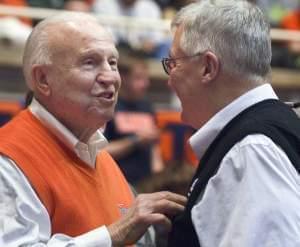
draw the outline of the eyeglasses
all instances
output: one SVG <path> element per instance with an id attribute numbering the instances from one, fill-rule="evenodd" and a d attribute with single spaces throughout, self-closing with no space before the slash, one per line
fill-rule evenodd
<path id="1" fill-rule="evenodd" d="M 205 52 L 199 52 L 195 54 L 194 55 L 178 57 L 176 58 L 164 58 L 161 60 L 162 64 L 163 67 L 165 72 L 169 75 L 171 70 L 176 67 L 176 61 L 178 60 L 185 59 L 189 59 L 203 54 Z"/>

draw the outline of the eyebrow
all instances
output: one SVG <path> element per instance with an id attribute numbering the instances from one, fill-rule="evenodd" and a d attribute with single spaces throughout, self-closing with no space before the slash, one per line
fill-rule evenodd
<path id="1" fill-rule="evenodd" d="M 80 55 L 80 57 L 83 57 L 91 55 L 103 55 L 105 54 L 105 50 L 103 49 L 89 49 L 82 51 Z M 113 57 L 117 59 L 119 59 L 119 54 L 117 50 L 115 49 L 113 49 L 111 53 L 112 54 L 109 54 L 110 59 L 112 57 Z"/>

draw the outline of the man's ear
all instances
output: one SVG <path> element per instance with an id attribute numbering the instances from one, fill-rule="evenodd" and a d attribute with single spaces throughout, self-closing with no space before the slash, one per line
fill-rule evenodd
<path id="1" fill-rule="evenodd" d="M 218 57 L 213 53 L 209 51 L 207 51 L 203 56 L 204 69 L 202 77 L 202 81 L 205 83 L 208 83 L 214 80 L 218 75 L 220 71 L 220 61 Z"/>
<path id="2" fill-rule="evenodd" d="M 34 87 L 36 91 L 45 96 L 49 96 L 51 94 L 51 90 L 48 79 L 47 72 L 48 69 L 46 65 L 41 65 L 35 64 L 37 65 L 33 65 L 32 68 L 31 73 Z"/>

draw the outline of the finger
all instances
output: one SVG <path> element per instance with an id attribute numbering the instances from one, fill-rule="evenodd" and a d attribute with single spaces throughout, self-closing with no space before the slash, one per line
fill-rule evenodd
<path id="1" fill-rule="evenodd" d="M 156 226 L 154 227 L 160 229 L 160 232 L 164 232 L 166 233 L 170 232 L 171 228 L 172 228 L 172 224 L 170 219 L 164 215 L 162 214 L 157 213 L 155 214 L 151 214 L 151 219 L 152 220 L 148 221 L 152 223 L 150 224 Z"/>
<path id="2" fill-rule="evenodd" d="M 167 199 L 167 200 L 175 202 L 182 205 L 185 205 L 187 201 L 187 199 L 186 197 L 172 192 L 166 191 L 161 191 L 163 192 L 159 192 L 153 193 L 154 198 L 152 198 L 157 200 L 162 199 Z"/>
<path id="3" fill-rule="evenodd" d="M 170 216 L 175 215 L 183 211 L 186 203 L 186 198 L 183 196 L 168 192 L 157 192 L 159 193 L 145 194 L 141 194 L 136 197 L 134 205 L 135 205 L 135 214 L 140 213 L 138 214 L 153 213 L 161 213 L 165 214 L 170 215 Z"/>
<path id="4" fill-rule="evenodd" d="M 167 200 L 168 199 L 164 199 L 157 201 L 153 206 L 153 212 L 158 213 L 164 214 L 169 216 L 173 216 L 178 214 L 182 212 L 184 210 L 184 206 L 175 202 Z"/>

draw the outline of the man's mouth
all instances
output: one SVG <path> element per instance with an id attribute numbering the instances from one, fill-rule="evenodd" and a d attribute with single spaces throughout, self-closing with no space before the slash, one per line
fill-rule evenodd
<path id="1" fill-rule="evenodd" d="M 114 94 L 113 92 L 109 91 L 105 92 L 103 92 L 98 95 L 98 97 L 99 97 L 110 100 L 111 99 L 113 98 Z"/>

